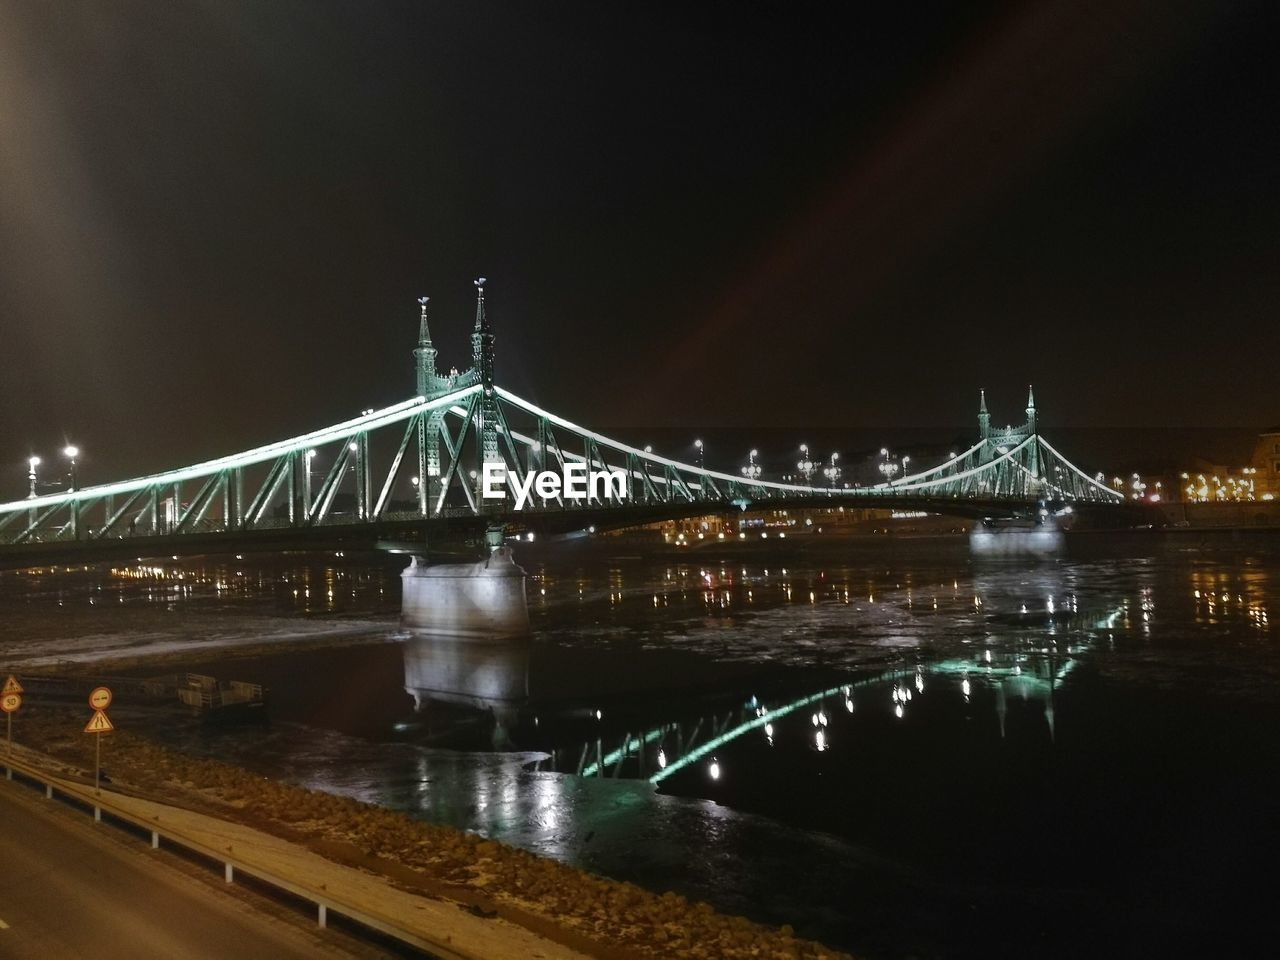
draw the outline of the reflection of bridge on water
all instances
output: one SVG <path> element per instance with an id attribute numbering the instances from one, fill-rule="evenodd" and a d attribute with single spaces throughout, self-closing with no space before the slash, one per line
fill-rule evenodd
<path id="1" fill-rule="evenodd" d="M 545 683 L 530 682 L 538 652 L 529 640 L 484 642 L 411 637 L 404 644 L 405 684 L 420 711 L 445 707 L 449 723 L 465 717 L 486 731 L 489 747 L 535 749 L 549 754 L 536 768 L 581 776 L 648 780 L 654 785 L 702 761 L 711 777 L 720 776 L 718 753 L 745 736 L 758 735 L 771 745 L 783 723 L 805 727 L 810 747 L 820 752 L 832 748 L 831 721 L 836 713 L 879 706 L 904 719 L 928 690 L 949 689 L 966 700 L 988 694 L 1003 737 L 1011 701 L 1040 705 L 1050 738 L 1055 734 L 1055 692 L 1075 665 L 1082 648 L 1067 646 L 1061 654 L 1053 646 L 993 653 L 990 648 L 972 656 L 877 671 L 811 690 L 768 695 L 701 694 L 659 709 L 635 702 L 600 708 L 604 700 L 553 669 L 540 673 Z M 1111 628 L 1124 608 L 1076 624 L 1085 633 Z M 664 711 L 675 719 L 653 720 L 653 715 Z"/>
<path id="2" fill-rule="evenodd" d="M 1053 658 L 1036 658 L 1014 663 L 995 664 L 955 659 L 909 669 L 890 669 L 788 699 L 765 701 L 753 694 L 747 701 L 686 719 L 663 723 L 646 730 L 626 731 L 609 739 L 602 735 L 573 749 L 556 750 L 544 768 L 585 776 L 644 779 L 656 785 L 687 768 L 705 761 L 708 775 L 717 780 L 722 768 L 717 754 L 741 738 L 759 734 L 770 746 L 783 721 L 798 723 L 808 731 L 812 748 L 822 753 L 832 747 L 831 721 L 834 711 L 851 713 L 879 700 L 883 708 L 891 708 L 897 717 L 904 718 L 912 703 L 939 680 L 952 682 L 967 702 L 980 684 L 993 689 L 1002 735 L 1005 729 L 1007 700 L 1014 697 L 1044 705 L 1044 713 L 1052 735 L 1054 720 L 1053 695 L 1058 684 L 1075 663 L 1070 658 L 1055 664 Z"/>

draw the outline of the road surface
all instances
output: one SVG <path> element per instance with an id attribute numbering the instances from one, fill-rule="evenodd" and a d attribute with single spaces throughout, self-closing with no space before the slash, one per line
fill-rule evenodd
<path id="1" fill-rule="evenodd" d="M 303 917 L 245 891 L 223 888 L 221 875 L 208 874 L 111 826 L 94 824 L 91 816 L 50 800 L 20 784 L 0 779 L 0 958 L 32 960 L 71 958 L 157 960 L 232 958 L 236 960 L 281 960 L 386 955 L 372 945 L 367 950 L 336 931 L 318 931 Z"/>

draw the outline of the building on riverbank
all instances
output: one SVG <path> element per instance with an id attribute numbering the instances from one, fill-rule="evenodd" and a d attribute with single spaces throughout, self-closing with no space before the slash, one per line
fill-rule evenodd
<path id="1" fill-rule="evenodd" d="M 1280 424 L 1268 428 L 1259 434 L 1252 458 L 1251 465 L 1254 471 L 1254 478 L 1260 499 L 1269 500 L 1280 499 Z"/>
<path id="2" fill-rule="evenodd" d="M 1098 478 L 1130 499 L 1156 503 L 1215 504 L 1239 504 L 1274 501 L 1280 494 L 1280 425 L 1259 432 L 1251 452 L 1240 450 L 1241 458 L 1235 462 L 1223 462 L 1202 457 L 1188 457 L 1172 462 L 1142 464 L 1109 477 L 1099 474 Z"/>

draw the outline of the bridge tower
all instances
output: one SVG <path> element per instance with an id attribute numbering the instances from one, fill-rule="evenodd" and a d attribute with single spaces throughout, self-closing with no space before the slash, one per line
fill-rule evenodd
<path id="1" fill-rule="evenodd" d="M 416 363 L 417 385 L 418 396 L 430 397 L 436 387 L 438 350 L 434 347 L 429 330 L 428 313 L 429 297 L 425 296 L 418 299 L 420 306 L 420 327 L 418 344 L 413 353 Z"/>
<path id="2" fill-rule="evenodd" d="M 440 451 L 440 427 L 445 415 L 443 411 L 435 411 L 419 420 L 417 432 L 417 444 L 419 453 L 418 496 L 420 514 L 426 517 L 430 504 L 439 493 L 442 470 Z M 417 394 L 423 397 L 432 397 L 451 388 L 451 379 L 440 376 L 436 364 L 438 353 L 431 339 L 428 317 L 430 297 L 419 297 L 420 313 L 419 343 L 413 352 L 415 360 Z"/>
<path id="3" fill-rule="evenodd" d="M 485 559 L 473 564 L 428 564 L 424 557 L 416 556 L 402 573 L 402 625 L 417 635 L 458 640 L 502 639 L 527 636 L 530 628 L 525 590 L 525 571 L 515 564 L 511 550 L 502 546 L 504 529 L 497 523 L 485 531 L 489 549 Z M 419 346 L 414 355 L 418 358 L 419 384 L 433 387 L 420 395 L 429 396 L 445 393 L 461 384 L 479 383 L 483 388 L 475 406 L 473 416 L 478 456 L 476 488 L 482 483 L 484 463 L 505 464 L 497 442 L 500 416 L 494 382 L 494 334 L 484 306 L 485 277 L 476 279 L 477 299 L 475 326 L 471 337 L 473 366 L 465 375 L 434 376 L 434 348 L 430 346 L 424 301 Z M 438 442 L 438 421 L 428 423 L 428 462 L 426 469 L 433 500 L 441 485 Z M 419 484 L 420 498 L 424 498 L 428 484 Z"/>
<path id="4" fill-rule="evenodd" d="M 480 452 L 480 471 L 486 463 L 505 463 L 499 451 L 497 429 L 499 416 L 494 388 L 494 334 L 485 309 L 484 287 L 487 278 L 481 277 L 474 282 L 477 289 L 477 301 L 475 325 L 471 338 L 473 358 L 473 368 L 484 390 L 478 402 L 475 419 L 477 444 Z"/>
<path id="5" fill-rule="evenodd" d="M 989 463 L 1030 438 L 1038 438 L 1037 415 L 1033 387 L 1029 386 L 1024 422 L 1019 426 L 992 427 L 990 414 L 985 399 L 985 391 L 980 391 L 978 418 L 981 446 L 977 454 L 977 461 L 980 465 Z M 1030 444 L 1018 469 L 1026 471 L 1036 483 L 1037 490 L 1042 492 L 1045 479 L 1042 475 L 1041 455 L 1038 441 Z"/>
<path id="6" fill-rule="evenodd" d="M 985 390 L 980 388 L 978 419 L 979 431 L 981 440 L 988 441 L 991 437 L 991 417 L 985 399 Z M 990 442 L 984 442 L 979 450 L 978 461 L 983 464 L 994 459 L 993 446 Z"/>
<path id="7" fill-rule="evenodd" d="M 1036 437 L 1038 433 L 1036 418 L 1036 412 L 1033 387 L 1029 384 L 1027 404 L 1025 409 L 1026 417 L 1025 432 L 1032 437 Z M 1028 468 L 1036 480 L 1042 480 L 1038 447 L 1038 443 L 1032 443 L 1029 449 Z"/>

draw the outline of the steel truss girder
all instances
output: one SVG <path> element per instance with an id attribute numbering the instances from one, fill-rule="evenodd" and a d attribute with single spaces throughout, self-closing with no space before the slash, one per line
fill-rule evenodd
<path id="1" fill-rule="evenodd" d="M 249 530 L 268 525 L 267 513 L 286 488 L 289 524 L 310 527 L 329 522 L 337 493 L 349 471 L 355 474 L 355 523 L 377 522 L 388 515 L 411 443 L 416 441 L 418 462 L 417 511 L 423 518 L 508 513 L 511 503 L 482 502 L 478 495 L 485 456 L 506 466 L 509 492 L 518 473 L 583 463 L 590 470 L 622 470 L 627 497 L 616 498 L 611 487 L 598 498 L 591 489 L 582 504 L 534 496 L 526 511 L 598 510 L 635 503 L 676 505 L 701 503 L 726 509 L 774 500 L 827 498 L 869 507 L 891 498 L 969 499 L 983 497 L 1025 502 L 1043 498 L 1121 502 L 1124 497 L 1080 471 L 1034 430 L 1023 436 L 988 436 L 943 464 L 873 487 L 840 489 L 741 477 L 678 461 L 622 443 L 550 413 L 497 386 L 485 396 L 478 384 L 432 400 L 412 400 L 301 437 L 153 477 L 0 504 L 0 545 L 71 536 L 96 540 L 140 534 L 182 536 L 211 529 Z M 404 421 L 390 465 L 375 489 L 370 432 Z M 311 494 L 307 448 L 341 444 L 320 489 Z M 246 467 L 266 463 L 266 474 L 246 502 Z M 182 504 L 182 485 L 199 479 L 201 485 L 191 502 Z M 161 524 L 160 500 L 175 504 L 168 523 Z M 221 517 L 207 520 L 219 498 Z"/>

